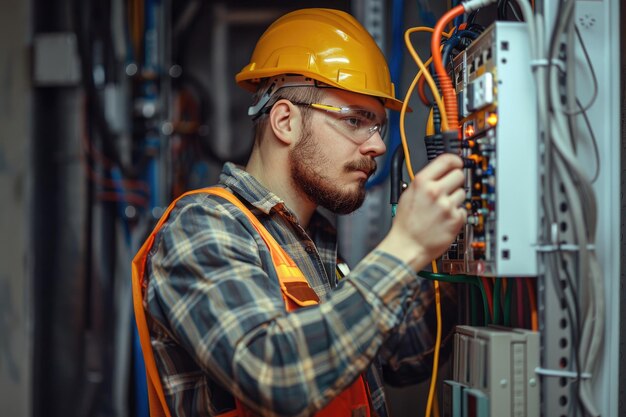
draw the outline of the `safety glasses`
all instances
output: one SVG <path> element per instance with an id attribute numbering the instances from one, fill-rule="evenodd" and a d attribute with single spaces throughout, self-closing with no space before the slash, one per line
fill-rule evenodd
<path id="1" fill-rule="evenodd" d="M 317 110 L 323 111 L 330 116 L 329 123 L 334 126 L 336 130 L 343 134 L 358 144 L 363 144 L 377 132 L 384 138 L 387 123 L 386 118 L 381 119 L 373 112 L 362 108 L 342 107 L 317 103 L 311 103 L 291 102 L 296 105 L 305 106 Z"/>

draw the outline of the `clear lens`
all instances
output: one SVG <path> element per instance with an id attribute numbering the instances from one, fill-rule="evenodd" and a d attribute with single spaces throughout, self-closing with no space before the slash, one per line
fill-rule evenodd
<path id="1" fill-rule="evenodd" d="M 334 125 L 336 129 L 356 142 L 361 143 L 365 142 L 373 135 L 378 132 L 383 137 L 386 130 L 386 119 L 381 119 L 374 113 L 364 109 L 344 107 L 341 108 L 328 106 L 318 107 L 311 105 L 312 108 L 325 111 L 331 116 L 329 122 Z"/>

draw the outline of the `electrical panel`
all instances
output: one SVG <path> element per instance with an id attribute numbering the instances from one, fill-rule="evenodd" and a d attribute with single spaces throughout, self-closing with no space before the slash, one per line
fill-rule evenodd
<path id="1" fill-rule="evenodd" d="M 538 134 L 536 108 L 536 95 L 532 71 L 528 35 L 524 24 L 516 22 L 495 22 L 454 59 L 451 78 L 456 90 L 459 109 L 459 120 L 462 127 L 462 139 L 456 149 L 466 161 L 466 182 L 468 221 L 463 231 L 442 258 L 443 273 L 466 274 L 486 276 L 537 276 L 536 244 L 538 233 Z"/>
<path id="2" fill-rule="evenodd" d="M 453 380 L 444 381 L 443 392 L 443 417 L 508 417 L 538 417 L 540 413 L 539 394 L 539 378 L 535 371 L 540 365 L 539 350 L 540 342 L 539 333 L 523 329 L 510 329 L 495 327 L 482 328 L 467 326 L 457 326 L 454 338 Z"/>

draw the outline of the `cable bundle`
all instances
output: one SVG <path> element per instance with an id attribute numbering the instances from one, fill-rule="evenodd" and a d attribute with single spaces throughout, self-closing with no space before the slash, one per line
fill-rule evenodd
<path id="1" fill-rule="evenodd" d="M 582 141 L 590 139 L 592 147 L 597 149 L 591 128 L 589 138 L 574 129 L 574 117 L 580 113 L 586 118 L 586 110 L 592 103 L 582 108 L 576 98 L 572 77 L 568 75 L 573 69 L 575 27 L 573 22 L 574 0 L 559 2 L 559 11 L 549 43 L 546 49 L 543 28 L 543 17 L 539 14 L 533 15 L 529 4 L 523 0 L 517 0 L 527 25 L 530 37 L 535 77 L 538 94 L 538 112 L 541 127 L 545 130 L 545 152 L 543 209 L 548 229 L 544 231 L 545 238 L 559 249 L 544 256 L 548 276 L 552 278 L 554 286 L 565 307 L 570 323 L 571 334 L 574 346 L 573 358 L 576 366 L 579 407 L 583 408 L 583 415 L 600 416 L 592 400 L 591 379 L 581 380 L 581 373 L 593 374 L 598 352 L 604 336 L 604 285 L 597 259 L 593 249 L 596 235 L 597 213 L 596 201 L 591 179 L 580 169 L 577 152 Z M 565 251 L 561 249 L 563 243 L 572 244 L 576 251 Z M 595 82 L 595 76 L 587 56 L 587 61 Z M 564 102 L 561 88 L 564 80 L 565 84 Z M 576 281 L 572 276 L 572 271 L 580 278 Z M 571 236 L 567 242 L 561 235 Z"/>

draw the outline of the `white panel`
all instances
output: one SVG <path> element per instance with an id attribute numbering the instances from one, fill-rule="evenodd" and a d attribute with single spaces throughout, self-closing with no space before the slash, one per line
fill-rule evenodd
<path id="1" fill-rule="evenodd" d="M 620 222 L 620 107 L 619 94 L 620 90 L 619 1 L 576 1 L 575 20 L 594 67 L 599 85 L 598 95 L 588 114 L 598 143 L 601 167 L 599 176 L 594 185 L 598 203 L 598 229 L 596 239 L 597 253 L 605 281 L 606 318 L 605 333 L 605 340 L 594 380 L 596 404 L 602 416 L 618 417 L 619 359 L 620 270 L 619 259 L 620 231 L 618 226 Z M 592 81 L 579 43 L 577 41 L 576 52 L 576 74 L 577 94 L 583 106 L 590 101 L 592 89 Z M 592 171 L 595 163 L 591 151 L 583 154 L 581 165 Z M 580 125 L 585 133 L 583 119 L 579 118 Z"/>
<path id="2" fill-rule="evenodd" d="M 515 23 L 497 23 L 495 46 L 495 58 L 497 62 L 497 75 L 498 103 L 496 205 L 497 209 L 497 276 L 537 276 L 536 246 L 538 235 L 538 190 L 536 97 L 530 62 L 530 51 L 528 45 L 528 37 L 524 25 Z"/>

